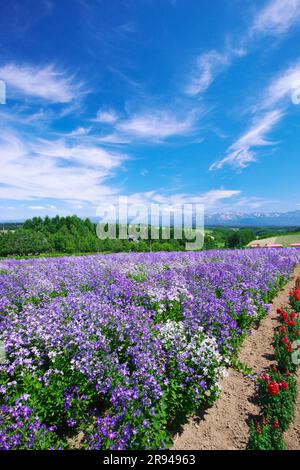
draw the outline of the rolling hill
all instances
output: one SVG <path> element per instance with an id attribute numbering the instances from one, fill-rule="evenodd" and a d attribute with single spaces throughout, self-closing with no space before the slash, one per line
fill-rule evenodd
<path id="1" fill-rule="evenodd" d="M 286 247 L 293 243 L 300 243 L 300 232 L 295 232 L 295 233 L 287 235 L 276 236 L 274 237 L 270 237 L 262 239 L 257 239 L 250 242 L 248 246 L 249 246 L 254 242 L 256 242 L 260 244 L 260 246 L 265 246 L 271 244 L 280 244 Z"/>

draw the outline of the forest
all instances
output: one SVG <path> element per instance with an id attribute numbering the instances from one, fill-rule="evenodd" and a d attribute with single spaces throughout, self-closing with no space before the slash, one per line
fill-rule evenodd
<path id="1" fill-rule="evenodd" d="M 184 251 L 186 241 L 184 237 L 180 240 L 174 238 L 174 228 L 170 226 L 170 238 L 166 240 L 162 238 L 162 228 L 160 231 L 158 240 L 150 240 L 151 226 L 148 226 L 148 239 L 144 240 L 137 238 L 133 240 L 127 239 L 98 239 L 96 231 L 96 224 L 86 217 L 85 221 L 75 215 L 64 217 L 56 216 L 52 218 L 48 217 L 36 217 L 26 220 L 23 224 L 9 225 L 4 225 L 0 233 L 0 257 L 15 256 L 27 256 L 47 254 L 65 254 L 126 252 L 163 251 Z M 205 232 L 203 249 L 226 248 L 240 248 L 246 246 L 255 236 L 253 229 L 236 229 L 217 227 Z"/>

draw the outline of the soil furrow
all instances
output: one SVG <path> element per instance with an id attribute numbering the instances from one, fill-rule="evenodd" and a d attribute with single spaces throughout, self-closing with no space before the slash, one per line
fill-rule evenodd
<path id="1" fill-rule="evenodd" d="M 203 416 L 192 416 L 175 437 L 173 450 L 241 450 L 246 448 L 248 442 L 249 430 L 248 423 L 251 416 L 259 414 L 259 408 L 255 402 L 255 383 L 245 376 L 230 367 L 229 374 L 223 381 L 221 395 L 211 408 L 207 410 Z M 275 326 L 278 324 L 276 311 L 278 307 L 287 305 L 289 300 L 289 291 L 294 285 L 295 277 L 300 275 L 300 266 L 298 264 L 285 287 L 278 294 L 274 300 L 269 314 L 252 333 L 242 346 L 239 355 L 239 360 L 252 368 L 256 374 L 266 369 L 274 360 L 272 344 Z M 285 436 L 286 444 L 289 449 L 300 449 L 300 403 L 298 395 L 297 410 L 295 420 Z M 298 390 L 300 390 L 300 374 L 298 380 Z"/>

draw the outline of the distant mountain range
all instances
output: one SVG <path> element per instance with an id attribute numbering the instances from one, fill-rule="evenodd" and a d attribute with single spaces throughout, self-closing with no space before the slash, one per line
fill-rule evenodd
<path id="1" fill-rule="evenodd" d="M 224 226 L 300 226 L 300 210 L 293 210 L 295 211 L 283 212 L 272 212 L 268 213 L 262 212 L 245 213 L 241 212 L 214 213 L 205 215 L 205 224 L 211 226 L 217 225 Z"/>
<path id="2" fill-rule="evenodd" d="M 272 226 L 276 227 L 281 226 L 295 227 L 300 226 L 300 209 L 288 212 L 272 212 L 268 213 L 264 212 L 255 212 L 251 213 L 239 212 L 213 213 L 205 213 L 205 226 L 226 226 L 230 227 L 249 226 L 256 226 L 261 227 Z M 93 222 L 97 223 L 99 221 L 95 218 L 91 218 Z"/>
<path id="3" fill-rule="evenodd" d="M 268 213 L 264 212 L 255 212 L 251 213 L 239 212 L 213 213 L 209 213 L 205 214 L 205 226 L 227 226 L 231 227 L 248 226 L 279 226 L 300 227 L 300 210 L 293 210 L 295 211 L 283 212 L 272 212 Z M 21 219 L 20 220 L 0 221 L 0 223 L 22 223 Z M 99 219 L 95 217 L 90 218 L 92 222 L 97 223 Z"/>

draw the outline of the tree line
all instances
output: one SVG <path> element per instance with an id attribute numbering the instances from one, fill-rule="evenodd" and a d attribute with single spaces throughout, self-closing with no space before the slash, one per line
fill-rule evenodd
<path id="1" fill-rule="evenodd" d="M 0 256 L 20 256 L 46 254 L 63 254 L 109 252 L 150 251 L 180 251 L 185 249 L 186 238 L 174 239 L 174 229 L 170 226 L 170 239 L 164 240 L 162 236 L 162 229 L 160 229 L 158 240 L 151 240 L 151 227 L 148 225 L 148 239 L 144 240 L 140 239 L 106 239 L 102 240 L 97 237 L 96 226 L 88 217 L 84 221 L 75 215 L 64 217 L 36 217 L 27 220 L 20 226 L 14 227 L 16 230 L 3 230 L 0 234 Z M 203 249 L 209 249 L 226 247 L 231 248 L 236 248 L 244 246 L 256 236 L 252 231 L 248 229 L 235 230 L 218 228 L 205 235 Z M 117 225 L 117 234 L 119 227 Z"/>

